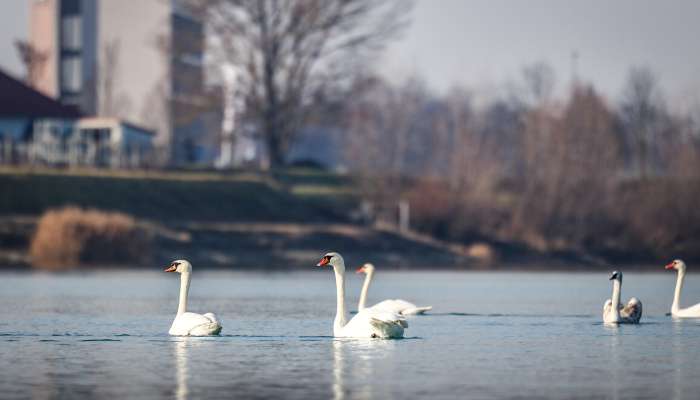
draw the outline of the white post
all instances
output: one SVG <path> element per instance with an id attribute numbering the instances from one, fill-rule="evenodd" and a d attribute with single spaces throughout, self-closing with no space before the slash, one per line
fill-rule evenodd
<path id="1" fill-rule="evenodd" d="M 214 162 L 218 168 L 224 169 L 233 167 L 234 161 L 235 124 L 235 118 L 237 110 L 236 97 L 236 89 L 237 71 L 230 65 L 226 64 L 222 66 L 221 71 L 224 80 L 223 101 L 223 107 L 222 134 L 218 159 Z"/>
<path id="2" fill-rule="evenodd" d="M 398 205 L 399 215 L 399 230 L 402 232 L 406 232 L 409 230 L 410 216 L 410 205 L 408 201 L 404 200 L 400 200 Z"/>

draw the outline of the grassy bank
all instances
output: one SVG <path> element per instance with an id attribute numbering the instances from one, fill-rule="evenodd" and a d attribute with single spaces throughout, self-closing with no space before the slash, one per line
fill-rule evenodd
<path id="1" fill-rule="evenodd" d="M 348 221 L 348 214 L 358 206 L 353 183 L 347 176 L 318 171 L 293 169 L 269 173 L 181 171 L 177 172 L 25 169 L 4 168 L 0 173 L 0 265 L 23 267 L 32 263 L 28 251 L 40 217 L 48 211 L 70 206 L 107 211 L 117 211 L 135 218 L 139 227 L 154 239 L 147 252 L 150 257 L 134 267 L 159 264 L 174 258 L 188 258 L 199 266 L 225 268 L 261 268 L 272 269 L 305 268 L 314 263 L 322 252 L 333 249 L 345 253 L 350 263 L 372 261 L 387 268 L 444 268 L 484 266 L 458 245 L 453 246 L 418 234 L 402 234 L 389 228 L 377 228 L 357 226 Z M 536 257 L 535 263 L 542 261 L 545 257 Z"/>
<path id="2" fill-rule="evenodd" d="M 541 268 L 549 266 L 564 269 L 607 267 L 607 262 L 615 259 L 590 252 L 553 249 L 542 250 L 518 240 L 508 240 L 497 235 L 466 235 L 470 228 L 447 230 L 453 235 L 446 235 L 425 222 L 458 224 L 467 221 L 482 230 L 490 226 L 480 218 L 465 218 L 463 207 L 440 207 L 440 197 L 430 190 L 421 191 L 426 202 L 411 201 L 414 226 L 425 234 L 396 232 L 389 227 L 366 227 L 353 224 L 348 215 L 358 207 L 359 197 L 355 191 L 355 184 L 348 176 L 312 170 L 293 169 L 273 172 L 141 171 L 67 170 L 0 168 L 0 266 L 28 266 L 31 262 L 28 250 L 40 216 L 48 211 L 70 206 L 107 211 L 117 211 L 135 219 L 138 228 L 154 239 L 148 249 L 149 259 L 142 262 L 142 266 L 178 258 L 188 258 L 202 266 L 226 268 L 265 268 L 278 269 L 307 267 L 323 251 L 336 250 L 348 255 L 350 262 L 373 261 L 386 267 L 403 268 L 427 267 L 432 268 Z M 626 263 L 644 264 L 640 259 L 624 256 Z M 633 246 L 625 246 L 626 254 L 635 254 Z M 427 204 L 427 215 L 420 207 Z M 647 257 L 646 262 L 654 262 L 653 257 Z M 436 210 L 445 214 L 432 215 Z"/>
<path id="3" fill-rule="evenodd" d="M 50 209 L 71 205 L 123 212 L 136 217 L 169 222 L 179 221 L 278 222 L 307 222 L 344 221 L 347 208 L 354 206 L 354 196 L 347 188 L 345 178 L 323 172 L 294 170 L 265 175 L 257 173 L 239 172 L 226 173 L 185 171 L 177 172 L 76 170 L 62 171 L 43 169 L 6 169 L 0 169 L 0 215 L 39 215 Z"/>

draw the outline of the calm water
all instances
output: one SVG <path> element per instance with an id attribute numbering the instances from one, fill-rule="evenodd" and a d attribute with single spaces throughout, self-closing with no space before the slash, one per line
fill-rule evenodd
<path id="1" fill-rule="evenodd" d="M 172 338 L 166 334 L 176 310 L 180 276 L 156 272 L 109 272 L 89 274 L 0 274 L 0 398 L 13 398 L 291 398 L 376 399 L 399 398 L 640 398 L 697 399 L 700 392 L 700 320 L 674 321 L 668 316 L 676 273 L 646 274 L 627 272 L 623 286 L 623 299 L 633 295 L 641 298 L 645 311 L 641 325 L 612 328 L 601 325 L 601 306 L 612 290 L 606 274 L 512 273 L 400 273 L 379 271 L 370 293 L 371 303 L 394 296 L 434 307 L 433 315 L 411 318 L 406 340 L 335 340 L 330 336 L 335 307 L 335 287 L 331 271 L 311 269 L 308 273 L 258 274 L 195 271 L 189 304 L 192 311 L 217 313 L 225 326 L 220 338 Z M 684 305 L 700 302 L 700 274 L 690 274 L 684 290 Z M 354 304 L 362 281 L 352 275 L 348 289 Z"/>

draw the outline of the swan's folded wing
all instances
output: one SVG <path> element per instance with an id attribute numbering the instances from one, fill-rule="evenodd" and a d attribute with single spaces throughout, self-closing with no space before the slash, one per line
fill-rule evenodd
<path id="1" fill-rule="evenodd" d="M 633 297 L 629 301 L 620 311 L 621 317 L 632 320 L 632 321 L 637 322 L 639 321 L 642 315 L 642 303 L 638 299 Z"/>
<path id="2" fill-rule="evenodd" d="M 700 303 L 683 309 L 681 309 L 675 314 L 673 314 L 680 317 L 689 318 L 700 318 Z"/>
<path id="3" fill-rule="evenodd" d="M 218 334 L 221 330 L 221 326 L 215 315 L 210 313 L 203 315 L 191 312 L 187 312 L 178 316 L 174 322 L 170 332 L 179 335 L 211 335 Z"/>
<path id="4" fill-rule="evenodd" d="M 610 299 L 608 299 L 604 304 L 603 308 L 604 314 L 608 314 L 611 311 L 612 307 L 612 300 Z"/>
<path id="5" fill-rule="evenodd" d="M 401 311 L 402 307 L 398 304 L 397 304 L 395 300 L 384 300 L 370 307 L 372 309 L 380 311 L 384 311 L 398 313 Z"/>
<path id="6" fill-rule="evenodd" d="M 401 326 L 403 328 L 407 328 L 408 324 L 405 318 L 399 314 L 394 312 L 389 311 L 375 310 L 370 310 L 370 323 L 374 326 L 383 325 L 388 324 Z"/>
<path id="7" fill-rule="evenodd" d="M 371 308 L 376 310 L 393 312 L 402 315 L 412 315 L 421 314 L 432 309 L 433 306 L 419 307 L 414 304 L 404 300 L 400 299 L 394 299 L 392 300 L 385 300 L 372 306 Z"/>
<path id="8" fill-rule="evenodd" d="M 414 304 L 404 300 L 400 299 L 395 299 L 393 300 L 392 300 L 396 307 L 398 307 L 402 309 L 408 309 L 414 308 L 418 307 Z"/>
<path id="9" fill-rule="evenodd" d="M 410 308 L 406 309 L 401 312 L 402 315 L 417 315 L 422 314 L 428 311 L 432 310 L 432 306 L 426 306 L 424 307 L 418 307 Z"/>
<path id="10" fill-rule="evenodd" d="M 221 324 L 220 323 L 217 317 L 214 313 L 206 313 L 202 315 L 207 318 L 212 322 L 217 324 Z"/>

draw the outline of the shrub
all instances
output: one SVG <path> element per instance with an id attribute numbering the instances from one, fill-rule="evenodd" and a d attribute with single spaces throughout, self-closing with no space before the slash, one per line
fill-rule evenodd
<path id="1" fill-rule="evenodd" d="M 76 267 L 80 265 L 142 263 L 147 260 L 151 237 L 146 230 L 140 227 L 132 217 L 121 213 L 86 210 L 76 207 L 67 207 L 62 209 L 46 211 L 40 218 L 30 246 L 31 263 L 36 267 L 55 270 Z"/>

